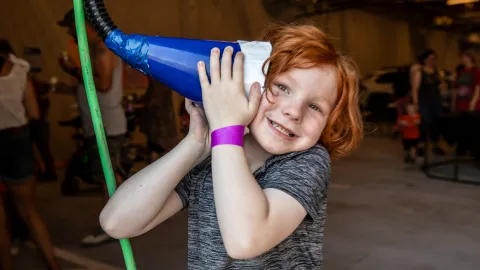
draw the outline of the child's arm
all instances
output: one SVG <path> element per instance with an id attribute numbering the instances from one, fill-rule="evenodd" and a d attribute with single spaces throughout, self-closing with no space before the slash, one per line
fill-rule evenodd
<path id="1" fill-rule="evenodd" d="M 100 223 L 103 229 L 111 236 L 115 238 L 128 238 L 140 235 L 150 230 L 182 209 L 188 201 L 189 184 L 190 178 L 187 173 L 210 154 L 210 149 L 208 137 L 208 131 L 203 110 L 196 106 L 190 101 L 186 99 L 186 108 L 191 117 L 189 133 L 173 150 L 158 160 L 137 173 L 124 182 L 112 196 L 100 214 Z M 174 191 L 178 184 L 179 188 Z"/>
<path id="2" fill-rule="evenodd" d="M 246 259 L 255 257 L 271 249 L 289 236 L 306 217 L 307 211 L 313 218 L 317 217 L 312 209 L 326 188 L 324 178 L 328 169 L 317 170 L 320 166 L 310 166 L 306 168 L 296 161 L 292 161 L 291 165 L 286 170 L 280 169 L 268 179 L 272 179 L 263 191 L 252 174 L 247 164 L 244 149 L 235 146 L 223 145 L 215 147 L 212 151 L 212 159 L 213 181 L 216 210 L 223 241 L 229 256 L 235 259 Z M 325 164 L 329 162 L 318 156 L 313 155 L 306 157 L 311 164 Z"/>
<path id="3" fill-rule="evenodd" d="M 142 234 L 153 228 L 178 212 L 183 208 L 182 202 L 178 194 L 173 190 L 184 176 L 198 163 L 198 159 L 202 150 L 200 145 L 188 139 L 185 139 L 171 151 L 163 157 L 137 173 L 119 186 L 102 211 L 100 215 L 100 224 L 107 234 L 117 239 L 134 237 Z"/>

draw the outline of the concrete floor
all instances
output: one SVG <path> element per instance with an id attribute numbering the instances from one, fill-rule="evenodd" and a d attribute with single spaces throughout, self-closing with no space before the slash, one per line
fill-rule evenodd
<path id="1" fill-rule="evenodd" d="M 401 144 L 386 138 L 368 137 L 359 149 L 352 156 L 333 163 L 333 179 L 329 194 L 328 211 L 324 251 L 325 263 L 323 270 L 369 270 L 384 269 L 459 270 L 480 269 L 480 214 L 480 187 L 428 179 L 416 167 L 403 165 Z M 83 250 L 78 244 L 82 237 L 96 227 L 98 214 L 101 208 L 100 193 L 96 190 L 88 190 L 78 197 L 61 197 L 58 183 L 41 183 L 38 187 L 39 207 L 50 231 L 62 264 L 67 269 L 125 269 L 119 242 Z M 186 269 L 187 241 L 186 214 L 182 213 L 145 235 L 131 240 L 138 269 Z M 33 248 L 24 244 L 15 258 L 16 270 L 42 269 L 42 264 Z"/>

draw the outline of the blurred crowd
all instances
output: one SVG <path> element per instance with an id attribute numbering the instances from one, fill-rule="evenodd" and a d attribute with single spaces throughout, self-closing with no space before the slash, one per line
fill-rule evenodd
<path id="1" fill-rule="evenodd" d="M 56 82 L 45 82 L 38 79 L 30 64 L 16 53 L 7 39 L 0 39 L 0 236 L 0 266 L 6 270 L 13 269 L 11 255 L 17 252 L 19 241 L 32 240 L 36 245 L 46 264 L 49 269 L 61 269 L 53 254 L 53 246 L 47 229 L 36 209 L 35 196 L 35 186 L 37 181 L 54 181 L 58 179 L 56 163 L 51 152 L 50 139 L 50 126 L 48 116 L 51 100 L 49 94 L 60 89 Z M 173 121 L 175 117 L 170 88 L 150 79 L 145 94 L 138 98 L 134 95 L 126 95 L 123 83 L 123 61 L 108 50 L 91 25 L 87 24 L 88 41 L 97 95 L 112 165 L 118 186 L 132 173 L 133 163 L 140 161 L 147 163 L 154 162 L 175 145 L 178 139 Z M 102 186 L 104 202 L 108 201 L 108 196 L 87 97 L 83 81 L 77 45 L 77 38 L 73 8 L 58 22 L 58 26 L 64 28 L 72 40 L 69 48 L 58 57 L 58 65 L 77 83 L 65 89 L 74 95 L 80 117 L 62 123 L 76 128 L 77 133 L 73 137 L 77 142 L 77 149 L 65 170 L 65 179 L 62 179 L 62 191 L 65 196 L 78 193 L 78 178 L 87 183 Z M 96 246 L 114 240 L 97 225 L 97 229 L 81 239 L 80 244 L 84 247 Z M 135 145 L 132 141 L 132 134 L 138 128 L 145 136 L 147 142 L 143 145 Z M 178 113 L 182 122 L 182 132 L 188 132 L 188 115 L 182 106 Z M 35 156 L 35 148 L 39 154 Z"/>
<path id="2" fill-rule="evenodd" d="M 393 93 L 383 92 L 374 89 L 370 93 L 364 109 L 370 113 L 366 119 L 375 122 L 394 122 L 393 132 L 394 138 L 401 134 L 405 154 L 404 161 L 410 164 L 415 163 L 416 159 L 425 155 L 427 150 L 437 155 L 445 155 L 445 151 L 440 144 L 445 141 L 455 146 L 457 155 L 473 155 L 479 157 L 471 137 L 478 131 L 467 127 L 477 119 L 480 112 L 480 69 L 477 65 L 475 53 L 472 49 L 467 48 L 459 52 L 459 63 L 454 73 L 438 68 L 436 51 L 429 49 L 425 50 L 414 63 L 387 71 L 379 75 L 367 77 L 365 91 L 371 90 L 368 86 L 372 88 L 386 83 L 391 85 Z M 475 153 L 467 153 L 473 148 Z"/>

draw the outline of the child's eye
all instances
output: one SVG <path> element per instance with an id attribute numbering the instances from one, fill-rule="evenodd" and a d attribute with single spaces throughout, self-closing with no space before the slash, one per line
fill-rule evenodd
<path id="1" fill-rule="evenodd" d="M 316 111 L 322 112 L 321 111 L 321 110 L 317 105 L 311 104 L 310 107 L 311 108 L 315 110 Z"/>
<path id="2" fill-rule="evenodd" d="M 288 88 L 284 85 L 280 84 L 275 85 L 282 91 L 284 92 L 288 92 Z"/>

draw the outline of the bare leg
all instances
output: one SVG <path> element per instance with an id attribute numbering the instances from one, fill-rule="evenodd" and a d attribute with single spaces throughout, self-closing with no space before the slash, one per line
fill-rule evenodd
<path id="1" fill-rule="evenodd" d="M 13 193 L 13 197 L 20 217 L 24 220 L 28 227 L 30 234 L 40 253 L 48 265 L 48 269 L 54 270 L 61 269 L 54 256 L 52 243 L 50 239 L 50 236 L 44 223 L 38 213 L 35 204 L 35 181 L 33 177 L 23 183 L 7 185 L 9 189 Z"/>
<path id="2" fill-rule="evenodd" d="M 5 270 L 12 270 L 13 268 L 11 254 L 11 249 L 10 234 L 7 229 L 7 224 L 6 213 L 4 205 L 4 198 L 0 191 L 0 269 Z"/>

